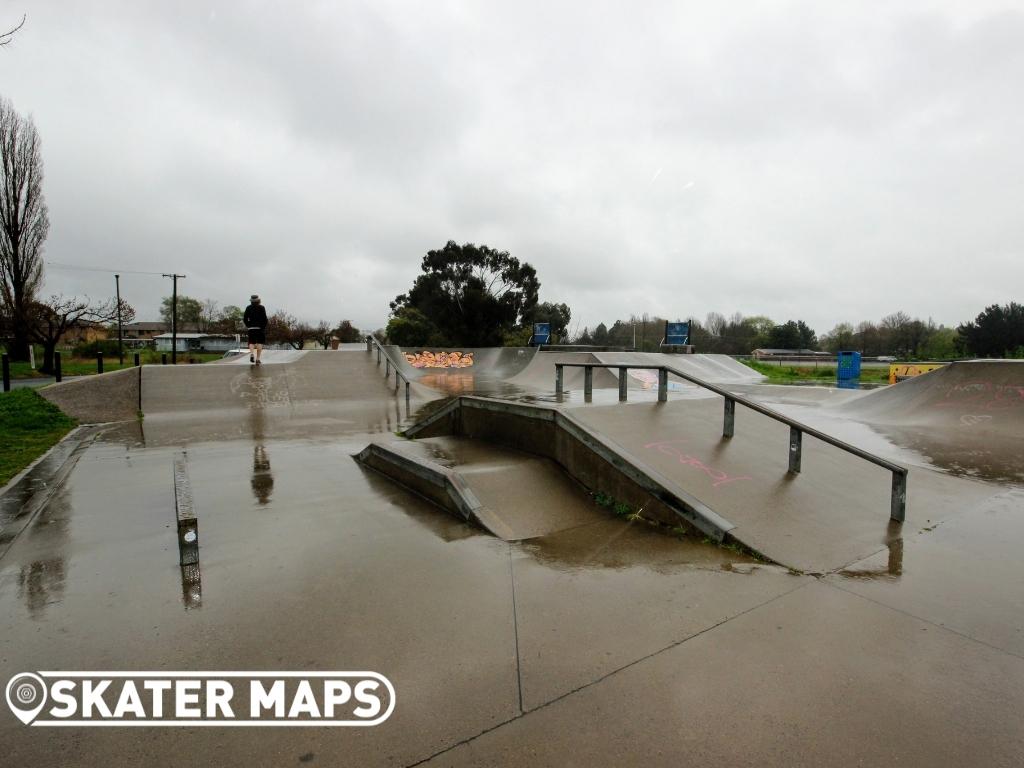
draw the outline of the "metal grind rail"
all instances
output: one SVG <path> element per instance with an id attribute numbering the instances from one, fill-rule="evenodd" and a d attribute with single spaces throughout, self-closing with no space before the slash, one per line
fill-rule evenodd
<path id="1" fill-rule="evenodd" d="M 409 406 L 410 396 L 410 381 L 399 369 L 397 365 L 391 359 L 387 352 L 377 340 L 372 336 L 367 336 L 366 341 L 367 353 L 372 353 L 375 346 L 376 348 L 378 365 L 382 362 L 382 356 L 386 363 L 386 369 L 385 376 L 386 380 L 390 379 L 391 371 L 394 367 L 395 379 L 395 390 L 398 391 L 399 387 L 399 380 L 404 381 L 405 387 L 405 395 L 406 405 Z"/>
<path id="2" fill-rule="evenodd" d="M 892 473 L 890 518 L 901 523 L 905 518 L 906 509 L 907 469 L 799 422 L 756 402 L 669 366 L 590 363 L 556 363 L 556 395 L 563 393 L 564 368 L 584 368 L 584 397 L 592 397 L 594 368 L 617 369 L 619 373 L 619 401 L 627 401 L 627 371 L 631 369 L 658 370 L 658 402 L 667 402 L 668 377 L 670 373 L 682 379 L 724 397 L 723 437 L 733 438 L 735 426 L 735 412 L 737 403 L 789 426 L 790 430 L 789 449 L 789 472 L 795 474 L 801 472 L 802 446 L 802 436 L 806 434 L 885 469 Z"/>

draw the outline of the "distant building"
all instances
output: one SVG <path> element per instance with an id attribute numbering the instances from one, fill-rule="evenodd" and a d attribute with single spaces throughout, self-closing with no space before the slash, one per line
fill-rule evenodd
<path id="1" fill-rule="evenodd" d="M 788 359 L 806 359 L 829 358 L 835 357 L 831 353 L 818 351 L 807 349 L 787 349 L 759 348 L 752 351 L 753 358 L 761 360 L 766 359 L 770 360 L 783 358 Z"/>
<path id="2" fill-rule="evenodd" d="M 224 352 L 238 347 L 239 343 L 235 336 L 218 334 L 205 334 L 190 332 L 177 332 L 176 348 L 177 352 Z M 172 351 L 172 333 L 164 333 L 152 338 L 158 351 Z"/>
<path id="3" fill-rule="evenodd" d="M 170 333 L 171 329 L 170 325 L 161 321 L 143 321 L 124 324 L 122 328 L 122 339 L 127 340 L 151 341 L 161 334 Z M 193 323 L 178 323 L 178 334 L 189 333 L 199 333 L 199 328 Z M 114 326 L 114 334 L 116 338 L 116 326 Z"/>

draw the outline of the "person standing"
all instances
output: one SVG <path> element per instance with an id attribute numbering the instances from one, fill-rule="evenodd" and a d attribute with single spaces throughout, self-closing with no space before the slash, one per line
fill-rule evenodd
<path id="1" fill-rule="evenodd" d="M 243 315 L 243 321 L 247 329 L 250 358 L 250 362 L 261 366 L 261 353 L 266 340 L 265 336 L 268 323 L 266 311 L 258 295 L 253 294 L 250 299 L 250 303 Z"/>

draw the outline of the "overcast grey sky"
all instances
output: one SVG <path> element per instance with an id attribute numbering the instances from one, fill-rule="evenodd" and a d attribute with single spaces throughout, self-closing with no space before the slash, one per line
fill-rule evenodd
<path id="1" fill-rule="evenodd" d="M 875 319 L 898 310 L 951 325 L 973 317 L 987 304 L 1024 299 L 1024 4 L 984 2 L 601 2 L 187 2 L 0 0 L 0 28 L 29 19 L 0 56 L 0 93 L 33 117 L 42 136 L 51 229 L 46 258 L 64 264 L 186 274 L 183 293 L 243 305 L 251 292 L 307 320 L 350 318 L 363 329 L 384 325 L 390 299 L 409 288 L 424 253 L 451 239 L 502 248 L 537 267 L 543 300 L 567 302 L 582 327 L 644 311 L 682 318 L 718 311 L 804 319 L 821 334 L 840 321 Z M 112 275 L 49 267 L 46 291 L 113 295 Z M 121 289 L 143 319 L 153 319 L 170 283 L 158 277 L 124 274 Z"/>

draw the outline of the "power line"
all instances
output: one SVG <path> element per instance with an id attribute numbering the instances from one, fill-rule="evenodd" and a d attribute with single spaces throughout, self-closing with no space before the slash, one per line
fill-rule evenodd
<path id="1" fill-rule="evenodd" d="M 50 266 L 59 269 L 100 272 L 115 274 L 133 274 L 159 276 L 163 276 L 163 273 L 133 270 L 105 268 L 101 267 L 93 267 L 65 264 L 48 260 L 44 262 Z"/>

